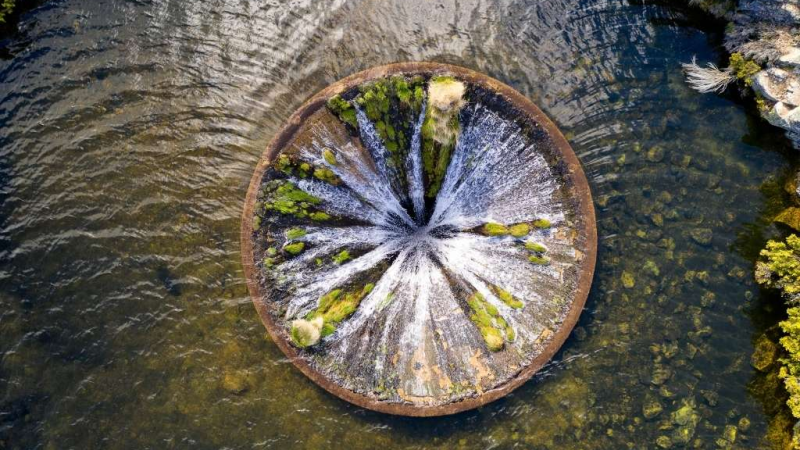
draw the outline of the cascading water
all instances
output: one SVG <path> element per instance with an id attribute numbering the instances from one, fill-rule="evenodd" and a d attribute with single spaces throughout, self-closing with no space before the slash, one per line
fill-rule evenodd
<path id="1" fill-rule="evenodd" d="M 252 248 L 245 261 L 253 274 L 254 298 L 268 326 L 285 350 L 337 394 L 374 409 L 406 413 L 417 407 L 432 414 L 452 412 L 481 404 L 485 392 L 511 390 L 548 360 L 574 324 L 587 293 L 594 261 L 594 223 L 584 177 L 565 143 L 559 147 L 542 122 L 548 120 L 534 108 L 500 95 L 470 72 L 453 69 L 436 75 L 407 67 L 391 76 L 362 76 L 335 96 L 323 91 L 328 106 L 314 111 L 288 139 L 276 138 L 270 164 L 256 173 L 245 215 L 244 242 Z"/>

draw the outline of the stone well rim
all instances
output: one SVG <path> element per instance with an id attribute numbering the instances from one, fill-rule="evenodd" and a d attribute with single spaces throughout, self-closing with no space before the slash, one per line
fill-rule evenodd
<path id="1" fill-rule="evenodd" d="M 593 279 L 597 250 L 597 238 L 595 214 L 591 193 L 586 176 L 575 153 L 556 125 L 529 99 L 508 85 L 481 73 L 455 65 L 430 62 L 405 62 L 378 66 L 351 75 L 333 83 L 315 94 L 294 112 L 273 138 L 260 157 L 247 191 L 241 225 L 241 248 L 243 267 L 248 290 L 254 305 L 273 342 L 302 373 L 331 394 L 363 408 L 383 413 L 416 417 L 428 417 L 449 415 L 480 407 L 505 396 L 525 383 L 547 363 L 562 346 L 577 323 L 587 299 Z M 452 75 L 466 82 L 476 84 L 499 94 L 515 108 L 543 128 L 569 170 L 562 175 L 568 182 L 569 191 L 576 204 L 575 212 L 582 218 L 577 222 L 582 228 L 581 235 L 586 237 L 582 250 L 584 254 L 579 266 L 579 278 L 568 314 L 545 349 L 508 381 L 478 395 L 455 402 L 438 405 L 416 405 L 409 403 L 388 403 L 354 392 L 339 385 L 310 366 L 291 343 L 288 335 L 269 313 L 269 306 L 264 300 L 266 294 L 260 282 L 255 260 L 252 220 L 257 194 L 264 175 L 271 162 L 294 137 L 308 117 L 325 105 L 328 99 L 371 80 L 387 77 L 395 74 L 414 75 Z"/>

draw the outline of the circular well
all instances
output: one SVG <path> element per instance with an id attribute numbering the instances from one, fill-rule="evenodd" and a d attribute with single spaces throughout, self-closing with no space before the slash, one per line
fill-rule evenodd
<path id="1" fill-rule="evenodd" d="M 294 113 L 265 150 L 251 180 L 244 207 L 241 238 L 244 269 L 251 297 L 273 341 L 305 375 L 333 394 L 356 405 L 386 413 L 414 416 L 446 415 L 481 406 L 512 392 L 549 361 L 571 332 L 588 296 L 595 264 L 597 238 L 591 192 L 578 160 L 559 130 L 533 103 L 507 85 L 469 69 L 437 63 L 402 63 L 372 68 L 334 83 L 312 97 Z"/>

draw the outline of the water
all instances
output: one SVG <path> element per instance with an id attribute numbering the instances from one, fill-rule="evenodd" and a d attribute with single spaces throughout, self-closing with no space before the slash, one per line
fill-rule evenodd
<path id="1" fill-rule="evenodd" d="M 785 143 L 729 99 L 694 94 L 685 85 L 678 65 L 696 54 L 699 61 L 716 60 L 718 37 L 693 27 L 679 12 L 621 1 L 547 0 L 540 2 L 293 2 L 289 4 L 236 1 L 54 1 L 27 17 L 28 41 L 15 59 L 0 63 L 0 352 L 0 448 L 317 448 L 345 443 L 351 448 L 641 448 L 672 432 L 670 414 L 693 398 L 698 421 L 691 437 L 711 449 L 725 427 L 747 416 L 751 427 L 738 432 L 736 447 L 762 447 L 775 402 L 750 393 L 764 383 L 748 363 L 753 344 L 767 322 L 753 311 L 770 303 L 750 281 L 751 260 L 766 231 L 760 215 L 773 209 L 777 183 L 764 183 L 785 167 Z M 286 117 L 312 93 L 351 72 L 398 60 L 433 60 L 466 66 L 507 82 L 539 104 L 565 132 L 586 169 L 596 202 L 600 243 L 596 281 L 578 328 L 546 371 L 511 396 L 474 412 L 430 420 L 401 419 L 367 412 L 328 395 L 302 376 L 269 340 L 248 298 L 240 267 L 239 219 L 247 183 L 261 151 Z M 657 398 L 664 410 L 650 421 L 643 418 L 643 405 Z M 712 241 L 703 246 L 689 236 L 695 229 L 710 229 Z M 621 286 L 623 271 L 635 278 L 632 289 Z"/>

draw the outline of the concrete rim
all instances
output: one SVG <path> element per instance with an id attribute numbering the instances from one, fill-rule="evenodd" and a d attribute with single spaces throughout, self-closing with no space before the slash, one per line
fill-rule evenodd
<path id="1" fill-rule="evenodd" d="M 526 382 L 553 357 L 569 336 L 583 309 L 591 287 L 595 267 L 597 248 L 596 220 L 590 188 L 579 161 L 569 144 L 555 124 L 533 103 L 513 88 L 486 75 L 461 67 L 447 64 L 424 62 L 408 62 L 377 66 L 346 77 L 330 85 L 313 96 L 294 112 L 265 149 L 251 179 L 245 200 L 241 228 L 241 250 L 244 273 L 251 298 L 272 340 L 297 368 L 318 385 L 332 394 L 351 403 L 371 410 L 389 414 L 418 417 L 428 417 L 450 415 L 482 406 L 505 396 Z M 260 284 L 254 255 L 252 220 L 257 194 L 264 174 L 270 163 L 292 139 L 310 115 L 323 107 L 329 98 L 371 80 L 390 76 L 395 74 L 416 75 L 449 74 L 469 83 L 479 85 L 497 93 L 521 112 L 527 114 L 532 121 L 540 125 L 552 141 L 568 170 L 564 176 L 576 205 L 577 227 L 582 229 L 584 255 L 580 262 L 578 283 L 568 314 L 546 348 L 513 378 L 498 386 L 477 396 L 446 404 L 423 406 L 406 403 L 386 403 L 339 386 L 312 368 L 290 343 L 290 338 L 280 325 L 274 322 L 269 312 L 270 306 L 264 301 L 265 293 Z"/>

